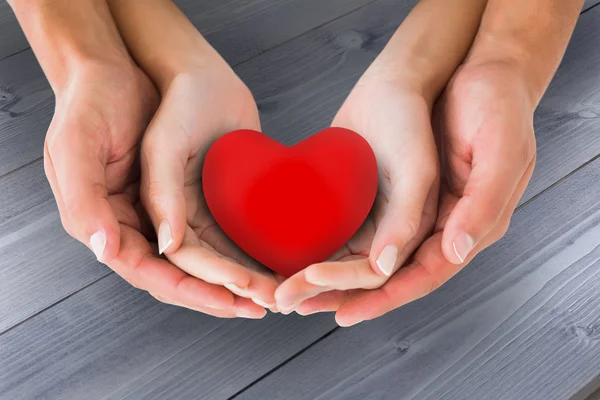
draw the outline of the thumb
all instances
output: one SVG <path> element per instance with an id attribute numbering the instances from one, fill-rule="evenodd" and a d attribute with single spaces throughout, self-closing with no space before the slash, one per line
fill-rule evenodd
<path id="1" fill-rule="evenodd" d="M 532 160 L 526 149 L 519 151 L 514 143 L 502 146 L 499 140 L 490 139 L 486 146 L 486 154 L 474 155 L 472 163 L 472 169 L 469 175 L 461 197 L 449 216 L 443 232 L 442 247 L 444 255 L 449 262 L 459 265 L 463 263 L 477 245 L 499 222 L 516 189 Z"/>
<path id="2" fill-rule="evenodd" d="M 184 175 L 189 151 L 184 140 L 178 140 L 181 136 L 176 134 L 177 128 L 164 119 L 167 114 L 159 112 L 152 122 L 142 144 L 141 160 L 142 164 L 141 199 L 157 233 L 159 254 L 173 252 L 181 246 L 186 228 L 186 207 L 184 189 Z"/>
<path id="3" fill-rule="evenodd" d="M 370 263 L 373 270 L 379 275 L 391 276 L 415 250 L 433 225 L 435 214 L 428 215 L 427 210 L 435 210 L 437 204 L 438 186 L 436 173 L 432 172 L 426 175 L 423 169 L 420 173 L 412 175 L 411 179 L 406 179 L 399 187 L 393 188 L 388 202 L 384 199 L 378 199 L 377 207 L 381 207 L 385 210 L 381 219 L 377 224 L 377 228 L 370 253 Z"/>
<path id="4" fill-rule="evenodd" d="M 96 141 L 81 132 L 65 131 L 54 134 L 50 133 L 45 145 L 44 154 L 44 163 L 45 171 L 58 204 L 62 223 L 69 234 L 91 248 L 99 261 L 107 262 L 118 254 L 120 242 L 120 230 L 116 215 L 109 203 L 105 174 L 106 163 L 102 148 Z"/>

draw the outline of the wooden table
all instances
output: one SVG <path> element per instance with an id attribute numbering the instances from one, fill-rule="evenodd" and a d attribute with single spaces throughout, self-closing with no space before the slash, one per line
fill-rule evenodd
<path id="1" fill-rule="evenodd" d="M 324 399 L 550 399 L 583 398 L 599 387 L 600 367 L 600 5 L 588 0 L 562 65 L 535 116 L 539 163 L 506 237 L 483 253 L 467 268 L 435 293 L 377 320 L 347 329 L 338 328 L 330 314 L 309 317 L 270 315 L 262 321 L 221 320 L 163 304 L 133 288 L 95 260 L 90 252 L 63 232 L 52 195 L 43 173 L 42 158 L 43 139 L 54 109 L 53 95 L 6 2 L 0 3 L 0 399 L 11 399 Z M 414 4 L 415 0 L 178 0 L 179 5 L 250 87 L 258 101 L 266 133 L 285 143 L 295 143 L 327 125 L 349 90 Z"/>

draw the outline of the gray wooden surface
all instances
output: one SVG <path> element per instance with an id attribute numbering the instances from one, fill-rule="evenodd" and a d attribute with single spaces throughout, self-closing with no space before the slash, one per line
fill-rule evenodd
<path id="1" fill-rule="evenodd" d="M 478 257 L 472 265 L 436 293 L 376 321 L 348 329 L 338 329 L 329 314 L 309 317 L 270 315 L 263 321 L 224 321 L 158 303 L 149 296 L 132 288 L 94 260 L 88 250 L 64 234 L 40 161 L 44 134 L 54 106 L 50 89 L 6 3 L 0 1 L 0 399 L 60 398 L 253 399 L 378 398 L 469 399 L 492 398 L 563 399 L 591 388 L 600 370 L 598 335 L 600 231 L 600 7 L 590 8 L 600 0 L 588 1 L 564 61 L 535 117 L 539 153 L 537 169 L 507 237 Z M 351 87 L 416 1 L 402 0 L 251 0 L 182 0 L 177 2 L 248 84 L 258 100 L 266 133 L 286 143 L 294 143 L 325 127 Z"/>

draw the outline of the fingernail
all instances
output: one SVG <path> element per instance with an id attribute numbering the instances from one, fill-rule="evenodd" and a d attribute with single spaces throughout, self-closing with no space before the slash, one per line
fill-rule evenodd
<path id="1" fill-rule="evenodd" d="M 276 306 L 274 305 L 276 304 L 269 304 L 261 300 L 256 298 L 252 298 L 252 301 L 258 305 L 263 307 L 269 309 Z"/>
<path id="2" fill-rule="evenodd" d="M 395 266 L 398 254 L 398 250 L 396 246 L 392 245 L 387 245 L 382 251 L 377 259 L 376 263 L 381 272 L 386 276 L 391 276 Z"/>
<path id="3" fill-rule="evenodd" d="M 90 241 L 90 245 L 97 259 L 100 261 L 103 255 L 106 243 L 106 235 L 104 231 L 98 231 L 91 236 Z"/>
<path id="4" fill-rule="evenodd" d="M 339 323 L 337 324 L 341 327 L 351 327 L 358 324 L 362 323 L 365 320 L 360 320 L 354 322 L 341 324 Z"/>
<path id="5" fill-rule="evenodd" d="M 472 237 L 468 234 L 464 232 L 460 232 L 455 238 L 453 244 L 454 251 L 456 255 L 460 261 L 460 263 L 464 263 L 469 254 L 472 250 L 474 246 L 474 241 Z"/>
<path id="6" fill-rule="evenodd" d="M 259 316 L 250 313 L 245 310 L 239 310 L 236 314 L 237 317 L 249 319 L 261 319 L 265 316 Z"/>
<path id="7" fill-rule="evenodd" d="M 287 315 L 291 314 L 300 304 L 301 303 L 293 303 L 295 304 L 280 307 L 279 309 L 282 314 Z"/>
<path id="8" fill-rule="evenodd" d="M 168 221 L 164 220 L 160 224 L 158 232 L 158 238 L 159 254 L 163 254 L 169 247 L 173 242 L 171 227 Z"/>
<path id="9" fill-rule="evenodd" d="M 295 310 L 296 313 L 302 316 L 308 316 L 319 313 L 324 311 L 313 310 L 309 311 Z"/>
<path id="10" fill-rule="evenodd" d="M 247 290 L 246 290 L 242 288 L 237 285 L 230 283 L 224 284 L 224 288 L 225 287 L 233 293 L 241 297 L 250 297 Z"/>

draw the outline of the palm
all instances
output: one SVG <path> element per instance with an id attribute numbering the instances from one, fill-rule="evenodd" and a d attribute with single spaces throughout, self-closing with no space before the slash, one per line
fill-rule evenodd
<path id="1" fill-rule="evenodd" d="M 429 112 L 424 101 L 406 95 L 402 90 L 387 84 L 377 85 L 359 83 L 339 112 L 333 122 L 333 126 L 341 126 L 358 132 L 369 142 L 377 158 L 380 178 L 377 195 L 371 212 L 361 228 L 338 254 L 332 259 L 341 260 L 350 257 L 360 256 L 368 258 L 376 233 L 385 221 L 384 217 L 392 212 L 390 200 L 403 183 L 404 177 L 413 173 L 414 169 L 423 167 L 418 163 L 414 163 L 415 158 L 425 163 L 430 157 L 431 137 L 427 137 L 429 129 Z M 429 195 L 423 211 L 423 218 L 420 226 L 408 226 L 414 236 L 422 237 L 432 228 L 435 217 L 437 190 L 433 190 Z"/>

